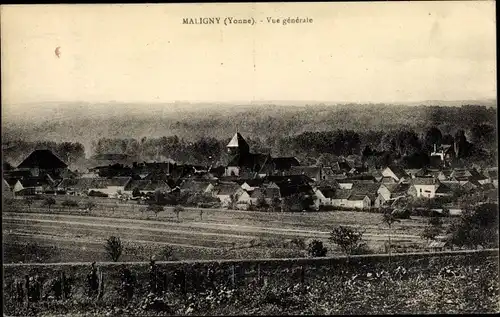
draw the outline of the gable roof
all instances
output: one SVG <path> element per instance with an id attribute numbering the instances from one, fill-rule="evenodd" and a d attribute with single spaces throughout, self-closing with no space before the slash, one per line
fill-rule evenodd
<path id="1" fill-rule="evenodd" d="M 126 185 L 125 190 L 133 190 L 136 188 L 141 191 L 154 191 L 158 189 L 167 190 L 171 190 L 170 186 L 164 181 L 160 180 L 151 181 L 153 180 L 132 180 Z"/>
<path id="2" fill-rule="evenodd" d="M 24 160 L 18 165 L 18 168 L 31 168 L 50 169 L 63 168 L 67 168 L 67 164 L 62 161 L 62 160 L 49 150 L 35 150 Z"/>
<path id="3" fill-rule="evenodd" d="M 332 199 L 348 199 L 351 194 L 352 194 L 351 190 L 346 190 L 340 189 L 342 190 L 336 190 Z"/>
<path id="4" fill-rule="evenodd" d="M 212 182 L 208 180 L 206 180 L 184 179 L 179 186 L 181 190 L 196 192 L 201 192 L 205 190 Z"/>
<path id="5" fill-rule="evenodd" d="M 395 176 L 399 179 L 406 177 L 408 177 L 407 173 L 404 170 L 404 169 L 396 165 L 391 165 L 386 167 L 391 170 Z"/>
<path id="6" fill-rule="evenodd" d="M 367 194 L 351 194 L 348 198 L 348 200 L 353 201 L 360 201 L 366 199 L 364 198 L 368 196 Z"/>
<path id="7" fill-rule="evenodd" d="M 265 196 L 262 190 L 258 188 L 255 189 L 251 191 L 247 191 L 251 199 L 252 198 L 258 198 L 263 197 Z"/>
<path id="8" fill-rule="evenodd" d="M 240 185 L 237 184 L 239 183 L 233 182 L 221 182 L 217 184 L 216 183 L 214 190 L 217 196 L 218 195 L 231 195 L 235 193 L 237 191 L 241 189 Z"/>
<path id="9" fill-rule="evenodd" d="M 319 187 L 317 187 L 317 191 L 318 190 L 327 198 L 334 198 L 335 196 L 336 189 L 331 187 L 323 186 Z"/>

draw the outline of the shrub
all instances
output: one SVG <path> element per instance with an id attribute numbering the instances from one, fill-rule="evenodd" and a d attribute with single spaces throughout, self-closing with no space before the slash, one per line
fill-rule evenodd
<path id="1" fill-rule="evenodd" d="M 34 202 L 34 198 L 32 197 L 25 197 L 24 199 L 24 203 L 28 206 L 28 210 L 32 209 L 31 208 L 31 206 Z"/>
<path id="2" fill-rule="evenodd" d="M 76 207 L 78 206 L 78 202 L 73 200 L 67 199 L 68 200 L 64 200 L 61 205 L 68 208 L 68 209 L 72 207 Z"/>
<path id="3" fill-rule="evenodd" d="M 164 210 L 164 207 L 156 204 L 150 204 L 147 209 L 148 210 L 152 211 L 154 212 L 156 217 L 158 216 L 158 213 Z"/>
<path id="4" fill-rule="evenodd" d="M 296 247 L 300 249 L 306 249 L 306 244 L 303 238 L 297 237 L 295 238 L 293 238 L 290 243 L 291 243 L 291 245 Z"/>
<path id="5" fill-rule="evenodd" d="M 107 239 L 107 240 L 105 244 L 105 248 L 108 254 L 114 262 L 117 262 L 121 255 L 123 250 L 123 246 L 121 241 L 119 237 L 112 236 Z"/>
<path id="6" fill-rule="evenodd" d="M 360 231 L 360 230 L 342 226 L 337 226 L 339 227 L 334 228 L 330 235 L 330 239 L 334 244 L 338 245 L 345 254 L 349 255 L 354 254 L 355 251 L 360 249 L 362 244 L 363 236 L 364 231 Z"/>
<path id="7" fill-rule="evenodd" d="M 449 241 L 453 244 L 458 246 L 475 247 L 479 246 L 486 247 L 498 247 L 498 204 L 485 203 L 472 208 L 465 209 L 459 220 L 454 222 L 448 229 L 449 237 Z"/>
<path id="8" fill-rule="evenodd" d="M 400 219 L 410 219 L 411 213 L 412 213 L 410 209 L 406 208 L 402 209 L 397 209 L 393 211 L 393 214 L 395 218 Z"/>
<path id="9" fill-rule="evenodd" d="M 42 206 L 47 206 L 50 212 L 51 206 L 52 206 L 56 204 L 56 200 L 52 197 L 49 197 L 45 198 L 42 204 Z"/>
<path id="10" fill-rule="evenodd" d="M 108 195 L 104 193 L 97 191 L 91 190 L 88 194 L 88 196 L 95 197 L 108 197 Z"/>
<path id="11" fill-rule="evenodd" d="M 96 206 L 96 204 L 92 201 L 87 201 L 84 206 L 85 209 L 89 211 L 92 211 Z"/>
<path id="12" fill-rule="evenodd" d="M 307 249 L 309 255 L 313 257 L 322 257 L 326 256 L 327 252 L 327 248 L 323 246 L 323 242 L 318 240 L 312 240 Z"/>
<path id="13" fill-rule="evenodd" d="M 161 251 L 157 254 L 157 258 L 160 260 L 167 261 L 173 261 L 177 260 L 175 256 L 174 257 L 174 252 L 173 248 L 169 246 L 166 246 L 161 249 Z"/>

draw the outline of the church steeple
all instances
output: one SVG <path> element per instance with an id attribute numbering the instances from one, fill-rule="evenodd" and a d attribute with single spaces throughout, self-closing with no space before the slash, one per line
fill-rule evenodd
<path id="1" fill-rule="evenodd" d="M 236 132 L 232 139 L 231 140 L 227 145 L 228 152 L 232 154 L 248 154 L 249 152 L 249 146 L 247 142 L 244 139 L 239 132 Z"/>

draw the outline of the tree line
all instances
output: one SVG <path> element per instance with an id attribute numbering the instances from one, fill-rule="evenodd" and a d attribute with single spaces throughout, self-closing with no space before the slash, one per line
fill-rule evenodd
<path id="1" fill-rule="evenodd" d="M 496 138 L 496 129 L 494 125 L 486 123 L 476 123 L 465 129 L 457 129 L 451 132 L 445 132 L 436 126 L 432 126 L 421 132 L 405 127 L 388 130 L 371 130 L 359 131 L 344 129 L 337 129 L 328 131 L 306 132 L 290 136 L 259 138 L 245 137 L 253 153 L 268 153 L 274 156 L 296 156 L 304 165 L 321 164 L 327 166 L 337 161 L 339 157 L 350 157 L 369 166 L 379 167 L 396 162 L 406 168 L 421 168 L 429 165 L 430 160 L 429 155 L 435 145 L 449 144 L 458 150 L 458 159 L 469 162 L 480 162 L 484 165 L 495 164 L 497 155 Z M 130 138 L 100 138 L 92 142 L 90 151 L 94 155 L 114 153 L 127 154 L 134 160 L 139 162 L 147 160 L 163 161 L 170 159 L 182 164 L 217 165 L 225 165 L 230 158 L 226 150 L 230 137 L 219 139 L 209 135 L 192 142 L 174 135 L 154 138 L 144 137 L 140 139 Z M 65 142 L 60 143 L 44 141 L 33 142 L 17 141 L 4 145 L 4 154 L 7 159 L 19 162 L 35 149 L 48 148 L 66 162 L 72 163 L 85 159 L 85 148 L 81 143 Z"/>

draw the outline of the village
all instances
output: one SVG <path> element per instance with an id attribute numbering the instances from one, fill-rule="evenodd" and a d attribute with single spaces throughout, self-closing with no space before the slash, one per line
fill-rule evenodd
<path id="1" fill-rule="evenodd" d="M 376 210 L 382 208 L 430 207 L 440 211 L 459 212 L 459 200 L 478 193 L 488 202 L 497 202 L 498 174 L 497 167 L 479 168 L 450 167 L 450 162 L 456 153 L 453 145 L 435 146 L 430 156 L 436 163 L 434 168 L 406 169 L 394 164 L 378 169 L 371 169 L 343 159 L 331 166 L 303 166 L 296 157 L 272 157 L 268 154 L 252 153 L 248 143 L 237 131 L 226 147 L 231 158 L 226 166 L 203 166 L 165 162 L 135 162 L 130 166 L 119 163 L 123 155 L 111 154 L 106 157 L 106 165 L 95 166 L 83 172 L 69 170 L 66 163 L 49 150 L 35 150 L 19 166 L 9 169 L 4 163 L 3 186 L 3 197 L 21 198 L 25 196 L 40 195 L 107 197 L 111 199 L 130 200 L 167 205 L 182 205 L 186 200 L 170 201 L 161 197 L 186 196 L 191 206 L 243 210 L 286 211 L 329 210 Z"/>

